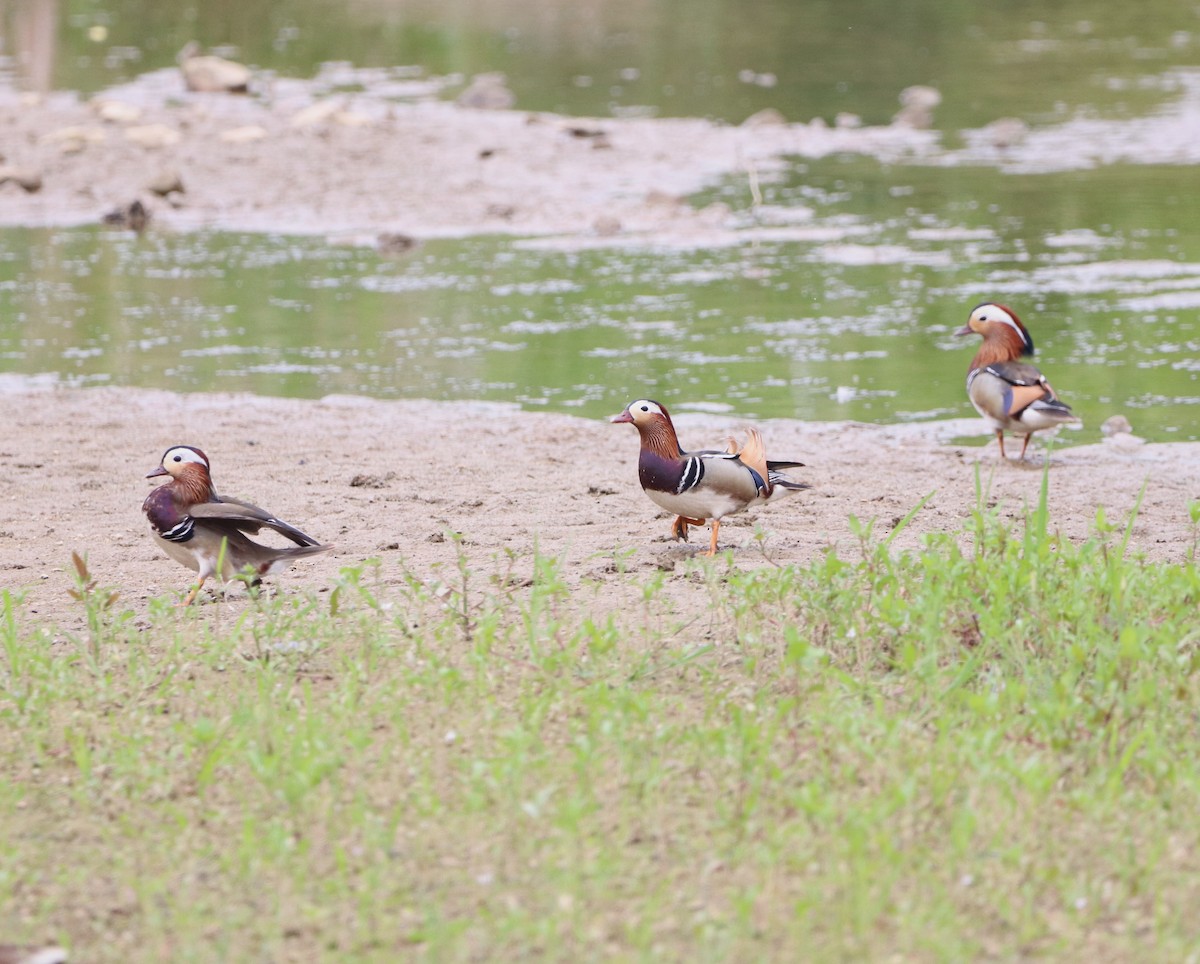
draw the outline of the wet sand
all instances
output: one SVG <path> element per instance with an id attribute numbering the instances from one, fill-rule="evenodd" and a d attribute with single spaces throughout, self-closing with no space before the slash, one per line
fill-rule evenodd
<path id="1" fill-rule="evenodd" d="M 193 443 L 209 453 L 219 491 L 255 501 L 337 548 L 331 555 L 306 560 L 274 582 L 285 591 L 331 588 L 341 567 L 381 558 L 384 579 L 399 583 L 405 569 L 431 582 L 454 570 L 459 544 L 480 573 L 503 569 L 510 554 L 528 571 L 534 550 L 560 558 L 567 581 L 599 609 L 628 606 L 646 573 L 672 571 L 663 599 L 682 618 L 706 605 L 703 585 L 680 567 L 706 538 L 683 547 L 667 540 L 669 519 L 646 499 L 636 482 L 637 435 L 628 427 L 483 403 L 388 402 L 343 397 L 301 401 L 238 395 L 180 395 L 131 389 L 35 390 L 24 380 L 0 395 L 0 492 L 0 585 L 22 592 L 37 616 L 66 629 L 83 624 L 79 605 L 69 597 L 71 551 L 86 553 L 96 579 L 121 591 L 123 604 L 144 615 L 149 598 L 187 588 L 191 574 L 162 556 L 148 537 L 140 505 L 151 483 L 142 479 L 170 444 Z M 140 197 L 152 211 L 151 230 L 227 229 L 319 233 L 371 244 L 385 230 L 415 237 L 494 232 L 551 236 L 562 244 L 623 243 L 705 245 L 746 240 L 720 204 L 699 211 L 679 199 L 723 177 L 767 178 L 785 155 L 854 150 L 886 159 L 958 162 L 940 151 L 938 133 L 899 127 L 832 130 L 820 124 L 720 125 L 701 120 L 592 120 L 462 108 L 424 96 L 401 104 L 373 92 L 336 99 L 335 110 L 311 111 L 327 101 L 316 83 L 277 80 L 257 97 L 184 94 L 175 71 L 161 71 L 96 99 L 132 107 L 124 120 L 103 120 L 98 106 L 61 93 L 34 103 L 11 94 L 0 96 L 6 164 L 39 173 L 42 187 L 31 194 L 12 181 L 0 186 L 0 224 L 94 224 L 106 211 Z M 926 495 L 931 497 L 896 544 L 913 547 L 927 531 L 959 531 L 976 505 L 976 475 L 1006 516 L 1018 520 L 1041 487 L 1040 449 L 1028 465 L 1000 464 L 994 447 L 962 449 L 947 440 L 978 431 L 979 420 L 888 427 L 779 420 L 763 424 L 769 455 L 808 462 L 798 476 L 813 486 L 798 497 L 725 522 L 721 539 L 737 568 L 810 561 L 831 546 L 854 557 L 848 516 L 874 520 L 885 533 Z M 1146 486 L 1132 548 L 1156 560 L 1184 562 L 1193 543 L 1187 503 L 1200 495 L 1200 445 L 1144 445 L 1122 436 L 1052 453 L 1051 524 L 1065 539 L 1086 539 L 1101 505 L 1110 521 L 1125 519 Z M 688 415 L 677 420 L 685 447 L 712 445 L 745 427 L 735 418 Z M 187 190 L 162 199 L 147 190 L 148 182 L 173 171 Z M 804 211 L 773 230 L 777 236 L 805 237 Z M 986 163 L 986 144 L 958 159 Z"/>
<path id="2" fill-rule="evenodd" d="M 183 230 L 200 228 L 339 235 L 370 240 L 382 230 L 424 237 L 486 233 L 634 235 L 647 232 L 677 236 L 724 226 L 722 208 L 699 213 L 679 199 L 724 177 L 767 178 L 786 154 L 820 155 L 846 150 L 899 159 L 930 150 L 938 135 L 901 126 L 838 130 L 815 124 L 772 123 L 734 127 L 699 119 L 586 119 L 518 111 L 467 108 L 437 98 L 436 84 L 414 84 L 410 97 L 397 101 L 397 85 L 361 76 L 368 89 L 354 95 L 332 94 L 325 80 L 262 79 L 254 96 L 185 92 L 178 70 L 157 71 L 86 101 L 68 92 L 37 98 L 0 93 L 0 129 L 5 131 L 4 165 L 40 176 L 41 190 L 29 194 L 12 181 L 0 187 L 0 224 L 93 224 L 110 210 L 141 198 L 160 229 Z M 148 186 L 176 174 L 185 191 L 161 199 Z M 337 76 L 342 85 L 361 75 Z"/>
<path id="3" fill-rule="evenodd" d="M 256 502 L 337 548 L 270 580 L 280 591 L 329 590 L 342 568 L 378 558 L 384 582 L 400 583 L 406 571 L 431 584 L 455 578 L 459 541 L 473 570 L 484 576 L 509 569 L 528 577 L 535 551 L 560 559 L 566 582 L 596 611 L 615 611 L 637 602 L 643 581 L 662 569 L 669 573 L 662 599 L 678 618 L 703 614 L 707 596 L 703 581 L 688 575 L 686 561 L 708 543 L 698 532 L 687 546 L 668 540 L 670 518 L 647 499 L 636 481 L 637 434 L 630 426 L 490 404 L 380 401 L 340 396 L 317 401 L 106 388 L 0 394 L 0 424 L 15 427 L 0 444 L 0 586 L 23 593 L 40 620 L 68 630 L 83 627 L 82 607 L 70 597 L 72 550 L 87 555 L 95 579 L 122 592 L 121 604 L 144 616 L 150 597 L 185 591 L 193 574 L 162 555 L 152 542 L 139 507 L 153 482 L 144 479 L 169 445 L 184 442 L 201 446 L 210 458 L 219 492 Z M 974 420 L 890 427 L 777 420 L 761 423 L 770 456 L 807 462 L 795 475 L 813 487 L 789 499 L 725 521 L 717 566 L 743 568 L 811 561 L 832 546 L 852 560 L 858 552 L 847 518 L 874 519 L 882 536 L 926 495 L 931 497 L 896 544 L 913 548 L 927 531 L 959 531 L 976 505 L 976 472 L 1004 517 L 1019 521 L 1041 486 L 1041 454 L 1024 465 L 999 463 L 995 445 L 967 449 L 944 441 Z M 1200 443 L 1139 444 L 1127 437 L 1053 452 L 1050 474 L 1051 527 L 1068 540 L 1087 539 L 1101 505 L 1109 521 L 1124 521 L 1146 486 L 1130 550 L 1167 562 L 1185 562 L 1194 536 L 1186 505 L 1200 494 Z M 736 418 L 685 415 L 676 420 L 685 447 L 715 445 L 746 426 Z M 222 606 L 237 611 L 246 601 L 237 589 Z"/>

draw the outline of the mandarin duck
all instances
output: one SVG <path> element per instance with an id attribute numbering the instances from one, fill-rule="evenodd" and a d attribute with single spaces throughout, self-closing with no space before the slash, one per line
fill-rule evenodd
<path id="1" fill-rule="evenodd" d="M 260 584 L 262 577 L 282 571 L 300 558 L 328 551 L 334 547 L 317 543 L 315 539 L 257 506 L 236 499 L 219 497 L 212 482 L 208 457 L 199 449 L 185 444 L 168 448 L 158 466 L 145 477 L 169 476 L 171 481 L 152 490 L 141 507 L 149 520 L 153 540 L 169 557 L 198 573 L 198 580 L 182 603 L 190 606 L 207 579 L 214 575 L 227 582 L 244 572 L 252 573 L 251 584 Z M 296 543 L 296 547 L 279 548 L 262 545 L 248 538 L 246 533 L 256 533 L 264 527 L 272 529 Z"/>
<path id="2" fill-rule="evenodd" d="M 677 516 L 672 525 L 672 535 L 687 542 L 689 526 L 701 526 L 711 519 L 711 541 L 707 556 L 715 555 L 721 518 L 790 494 L 809 486 L 784 477 L 780 470 L 804 466 L 798 461 L 767 461 L 761 435 L 756 428 L 748 429 L 748 441 L 739 450 L 732 439 L 728 451 L 705 450 L 689 453 L 681 449 L 675 429 L 665 405 L 642 398 L 629 404 L 612 422 L 634 424 L 640 435 L 639 478 L 643 489 L 653 502 Z"/>
<path id="3" fill-rule="evenodd" d="M 966 384 L 969 400 L 997 435 L 1001 459 L 1005 458 L 1004 431 L 1025 436 L 1020 458 L 1024 459 L 1032 433 L 1068 423 L 1078 423 L 1069 406 L 1060 401 L 1044 375 L 1032 364 L 1019 361 L 1020 357 L 1034 355 L 1034 343 L 1026 328 L 1015 314 L 1005 306 L 993 303 L 982 303 L 973 310 L 965 326 L 955 332 L 959 337 L 978 333 L 984 340 L 969 366 Z"/>

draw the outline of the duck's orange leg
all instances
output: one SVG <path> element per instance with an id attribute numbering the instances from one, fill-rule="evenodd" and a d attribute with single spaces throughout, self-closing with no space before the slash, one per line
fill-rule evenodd
<path id="1" fill-rule="evenodd" d="M 704 555 L 711 557 L 715 556 L 717 546 L 720 523 L 720 519 L 712 519 L 712 529 L 710 547 L 708 551 Z"/>
<path id="2" fill-rule="evenodd" d="M 1002 460 L 1006 459 L 1004 443 L 1003 431 L 997 428 L 996 433 L 999 445 L 1000 455 Z"/>
<path id="3" fill-rule="evenodd" d="M 1032 433 L 1026 435 L 1024 439 L 1024 443 L 1021 450 L 1020 459 L 1022 462 L 1025 458 L 1026 450 L 1032 436 Z"/>
<path id="4" fill-rule="evenodd" d="M 204 578 L 201 578 L 189 593 L 181 604 L 182 607 L 186 607 L 191 605 L 200 591 L 204 583 Z"/>
<path id="5" fill-rule="evenodd" d="M 705 520 L 686 517 L 681 515 L 676 517 L 672 524 L 671 532 L 674 538 L 681 541 L 689 542 L 688 529 L 689 526 L 693 526 L 698 527 L 703 525 Z"/>

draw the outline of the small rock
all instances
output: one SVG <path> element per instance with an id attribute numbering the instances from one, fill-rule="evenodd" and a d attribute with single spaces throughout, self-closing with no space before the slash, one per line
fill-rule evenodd
<path id="1" fill-rule="evenodd" d="M 1132 426 L 1128 418 L 1123 415 L 1118 414 L 1110 417 L 1103 422 L 1101 426 L 1101 433 L 1105 436 L 1112 436 L 1121 433 L 1132 433 Z"/>
<path id="2" fill-rule="evenodd" d="M 200 46 L 194 41 L 185 46 L 177 58 L 186 88 L 194 92 L 217 92 L 246 93 L 253 74 L 246 66 L 217 56 L 199 54 Z"/>
<path id="3" fill-rule="evenodd" d="M 758 111 L 750 115 L 742 122 L 741 127 L 750 128 L 787 125 L 787 121 L 782 112 L 775 108 L 769 107 Z"/>
<path id="4" fill-rule="evenodd" d="M 11 180 L 28 193 L 35 193 L 43 187 L 43 180 L 41 171 L 35 168 L 21 168 L 14 166 L 1 166 L 0 171 L 0 185 Z"/>
<path id="5" fill-rule="evenodd" d="M 260 140 L 266 138 L 267 132 L 264 128 L 258 125 L 247 125 L 226 130 L 218 134 L 218 140 L 224 143 L 237 144 L 242 144 Z"/>
<path id="6" fill-rule="evenodd" d="M 157 149 L 177 144 L 182 139 L 182 135 L 176 130 L 164 124 L 150 124 L 148 125 L 133 126 L 125 128 L 125 136 L 130 142 L 142 147 L 153 149 Z"/>
<path id="7" fill-rule="evenodd" d="M 351 478 L 349 485 L 352 487 L 359 487 L 375 489 L 379 489 L 386 488 L 389 482 L 395 478 L 395 473 L 389 472 L 382 476 L 360 473 Z"/>
<path id="8" fill-rule="evenodd" d="M 859 115 L 849 112 L 842 111 L 835 116 L 834 125 L 836 129 L 856 129 L 862 127 L 862 119 Z"/>
<path id="9" fill-rule="evenodd" d="M 681 198 L 677 195 L 657 189 L 652 189 L 646 195 L 644 201 L 647 205 L 663 206 L 670 207 L 679 207 L 683 202 Z"/>
<path id="10" fill-rule="evenodd" d="M 379 234 L 376 240 L 376 249 L 380 254 L 393 256 L 407 253 L 417 246 L 417 240 L 411 236 L 398 232 L 384 232 Z"/>
<path id="11" fill-rule="evenodd" d="M 1102 442 L 1104 446 L 1113 451 L 1124 453 L 1130 453 L 1136 451 L 1142 446 L 1146 444 L 1145 439 L 1128 433 L 1121 432 L 1104 438 Z"/>
<path id="12" fill-rule="evenodd" d="M 51 145 L 58 145 L 64 154 L 78 153 L 89 145 L 103 143 L 106 139 L 105 131 L 98 126 L 74 125 L 52 131 L 40 137 L 40 143 Z"/>
<path id="13" fill-rule="evenodd" d="M 569 124 L 563 129 L 569 136 L 583 139 L 605 137 L 607 132 L 601 128 L 596 128 L 586 127 L 575 124 Z"/>
<path id="14" fill-rule="evenodd" d="M 912 107 L 927 110 L 931 110 L 939 106 L 942 100 L 942 95 L 936 88 L 924 85 L 913 85 L 902 90 L 899 96 L 899 101 L 903 107 Z"/>
<path id="15" fill-rule="evenodd" d="M 898 97 L 902 108 L 893 118 L 892 123 L 897 126 L 910 127 L 916 129 L 929 129 L 933 122 L 933 110 L 941 103 L 942 97 L 939 91 L 935 88 L 923 85 L 913 85 L 903 90 Z"/>
<path id="16" fill-rule="evenodd" d="M 488 217 L 506 220 L 511 220 L 517 212 L 516 206 L 500 203 L 494 203 L 488 205 L 485 212 Z"/>
<path id="17" fill-rule="evenodd" d="M 142 116 L 142 109 L 134 105 L 119 101 L 103 99 L 91 101 L 89 107 L 103 120 L 111 123 L 128 124 L 136 121 Z"/>
<path id="18" fill-rule="evenodd" d="M 1028 135 L 1029 129 L 1028 124 L 1019 118 L 1000 118 L 983 127 L 983 131 L 988 143 L 999 150 L 1005 150 L 1020 143 Z"/>
<path id="19" fill-rule="evenodd" d="M 350 110 L 340 110 L 334 114 L 334 121 L 343 126 L 355 128 L 367 126 L 372 123 L 372 118 L 368 115 L 361 112 Z"/>
<path id="20" fill-rule="evenodd" d="M 146 189 L 159 196 L 165 197 L 173 193 L 185 193 L 185 188 L 178 171 L 173 168 L 164 168 L 153 175 L 146 183 Z"/>
<path id="21" fill-rule="evenodd" d="M 515 105 L 516 99 L 512 91 L 507 87 L 505 74 L 497 72 L 490 72 L 476 75 L 465 90 L 457 97 L 456 102 L 459 106 L 477 109 L 501 110 L 510 109 Z"/>
<path id="22" fill-rule="evenodd" d="M 622 225 L 619 219 L 609 215 L 602 215 L 595 220 L 592 226 L 593 231 L 597 236 L 604 237 L 609 237 L 614 236 L 620 233 L 622 229 Z"/>
<path id="23" fill-rule="evenodd" d="M 305 128 L 324 123 L 332 119 L 341 108 L 341 104 L 336 101 L 319 101 L 296 112 L 289 121 L 289 126 L 296 128 Z"/>
<path id="24" fill-rule="evenodd" d="M 138 198 L 129 204 L 115 209 L 102 216 L 102 223 L 110 225 L 128 228 L 140 234 L 144 231 L 151 217 L 150 212 Z"/>

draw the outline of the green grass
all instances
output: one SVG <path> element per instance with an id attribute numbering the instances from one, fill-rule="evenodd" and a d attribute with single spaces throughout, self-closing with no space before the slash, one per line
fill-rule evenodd
<path id="1" fill-rule="evenodd" d="M 289 594 L 181 611 L 166 597 L 137 619 L 80 567 L 81 634 L 41 625 L 12 592 L 0 594 L 0 932 L 6 940 L 60 940 L 85 961 L 226 960 L 390 960 L 419 951 L 435 959 L 651 957 L 710 960 L 1067 958 L 1184 960 L 1200 942 L 1198 674 L 1200 581 L 1194 568 L 1130 559 L 1127 526 L 1097 518 L 1094 537 L 1077 546 L 1057 538 L 1043 501 L 1013 528 L 980 492 L 979 508 L 956 536 L 929 535 L 920 550 L 900 553 L 868 523 L 849 520 L 862 545 L 853 559 L 829 553 L 810 566 L 740 569 L 719 558 L 678 576 L 612 567 L 631 604 L 602 607 L 586 587 L 573 590 L 555 558 L 505 556 L 431 575 L 372 564 L 345 570 L 332 594 Z"/>

